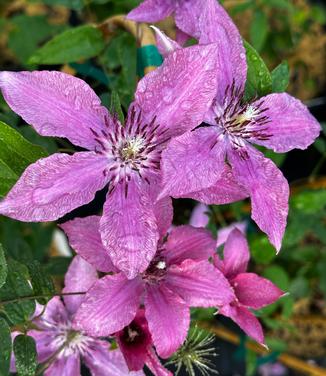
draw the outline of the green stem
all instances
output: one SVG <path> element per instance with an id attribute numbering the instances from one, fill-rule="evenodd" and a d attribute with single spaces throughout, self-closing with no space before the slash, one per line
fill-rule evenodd
<path id="1" fill-rule="evenodd" d="M 326 152 L 320 159 L 312 171 L 309 178 L 310 181 L 313 181 L 316 177 L 319 171 L 324 163 L 326 159 Z"/>
<path id="2" fill-rule="evenodd" d="M 71 293 L 65 293 L 49 294 L 35 295 L 20 297 L 12 299 L 0 301 L 0 304 L 6 304 L 18 302 L 27 300 L 31 300 L 43 298 L 58 296 L 63 296 L 78 295 L 82 295 L 87 293 L 85 292 L 73 292 Z"/>

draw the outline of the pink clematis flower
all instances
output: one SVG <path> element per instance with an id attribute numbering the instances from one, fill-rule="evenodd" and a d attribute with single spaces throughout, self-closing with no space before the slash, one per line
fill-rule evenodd
<path id="1" fill-rule="evenodd" d="M 100 226 L 101 236 L 105 247 L 109 252 L 113 263 L 130 278 L 145 270 L 155 253 L 156 245 L 160 235 L 157 228 L 157 214 L 172 216 L 171 200 L 163 199 L 155 203 L 160 187 L 160 155 L 170 138 L 200 124 L 212 101 L 216 85 L 215 64 L 215 45 L 189 47 L 172 53 L 158 69 L 145 76 L 138 84 L 134 102 L 131 106 L 124 126 L 101 105 L 99 99 L 94 92 L 84 81 L 60 72 L 0 72 L 0 88 L 9 106 L 42 135 L 65 137 L 76 145 L 89 150 L 72 154 L 54 154 L 29 166 L 4 200 L 0 204 L 0 214 L 24 221 L 45 221 L 56 220 L 72 210 L 93 200 L 97 191 L 109 186 Z"/>
<path id="2" fill-rule="evenodd" d="M 85 364 L 93 376 L 128 376 L 126 375 L 139 376 L 144 375 L 143 371 L 133 372 L 129 372 L 127 365 L 120 350 L 110 350 L 110 346 L 109 342 L 86 335 L 83 331 L 76 331 L 72 326 L 72 321 L 75 313 L 85 295 L 72 295 L 64 297 L 64 305 L 59 297 L 52 298 L 47 304 L 43 312 L 43 306 L 39 306 L 32 320 L 37 329 L 28 330 L 27 334 L 33 337 L 36 342 L 39 363 L 43 363 L 46 368 L 44 376 L 80 376 L 81 361 Z M 85 261 L 80 256 L 76 256 L 72 262 L 65 277 L 65 285 L 64 292 L 85 292 L 97 279 L 97 273 L 94 267 Z M 11 372 L 15 372 L 15 359 L 12 358 Z M 15 332 L 13 337 L 20 333 Z"/>
<path id="3" fill-rule="evenodd" d="M 235 297 L 233 301 L 219 309 L 219 313 L 230 318 L 239 325 L 242 330 L 249 336 L 261 344 L 264 344 L 264 336 L 262 327 L 258 320 L 249 309 L 260 309 L 268 305 L 273 303 L 285 293 L 270 281 L 255 274 L 246 272 L 250 256 L 247 240 L 242 232 L 238 229 L 234 229 L 229 235 L 224 246 L 224 257 L 222 261 L 217 254 L 214 257 L 214 264 L 227 278 L 234 289 Z"/>
<path id="4" fill-rule="evenodd" d="M 94 336 L 105 336 L 118 332 L 131 323 L 135 317 L 140 304 L 144 304 L 146 317 L 153 342 L 159 355 L 164 358 L 169 357 L 185 340 L 189 326 L 189 307 L 193 306 L 208 307 L 221 306 L 230 302 L 235 298 L 232 289 L 223 274 L 214 267 L 207 259 L 215 252 L 215 241 L 207 230 L 184 225 L 172 229 L 169 235 L 159 242 L 154 258 L 147 269 L 142 273 L 132 280 L 128 280 L 123 273 L 105 276 L 96 282 L 88 292 L 74 319 L 75 329 L 82 330 Z M 109 263 L 107 253 L 102 249 L 100 244 L 93 244 L 98 248 L 90 248 L 86 252 L 87 240 L 82 230 L 89 219 L 85 218 L 66 223 L 63 227 L 77 252 L 82 256 L 89 252 L 98 252 L 98 265 L 102 257 L 102 264 Z"/>
<path id="5" fill-rule="evenodd" d="M 194 227 L 205 227 L 208 225 L 209 221 L 209 210 L 208 206 L 201 203 L 198 203 L 194 208 L 191 214 L 190 221 L 189 219 L 189 224 Z"/>
<path id="6" fill-rule="evenodd" d="M 279 252 L 287 221 L 289 189 L 288 184 L 282 173 L 272 161 L 264 157 L 263 153 L 254 148 L 252 144 L 257 144 L 281 153 L 289 151 L 295 148 L 306 149 L 320 134 L 320 126 L 304 104 L 286 93 L 275 93 L 247 103 L 243 99 L 247 72 L 246 56 L 240 35 L 232 21 L 223 21 L 219 13 L 221 7 L 215 2 L 208 1 L 209 6 L 204 6 L 202 16 L 206 21 L 198 24 L 200 31 L 199 43 L 215 43 L 219 46 L 218 61 L 216 74 L 218 81 L 215 99 L 202 125 L 172 140 L 162 154 L 163 189 L 159 196 L 169 195 L 176 198 L 181 197 L 192 198 L 206 204 L 224 204 L 250 196 L 252 207 L 252 218 L 266 235 Z M 171 51 L 182 48 L 162 34 L 158 33 L 159 47 L 168 56 Z M 219 25 L 221 21 L 228 32 L 232 38 L 221 38 Z"/>
<path id="7" fill-rule="evenodd" d="M 143 309 L 139 309 L 133 321 L 125 328 L 117 333 L 116 334 L 117 341 L 120 349 L 123 354 L 128 366 L 130 370 L 135 371 L 143 369 L 145 363 L 155 376 L 172 376 L 172 373 L 162 366 L 157 356 L 153 347 L 153 342 L 148 327 L 147 321 L 145 317 L 145 313 Z"/>

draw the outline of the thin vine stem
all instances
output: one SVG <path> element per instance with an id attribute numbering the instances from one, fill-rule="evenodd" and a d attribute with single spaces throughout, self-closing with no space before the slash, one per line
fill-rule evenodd
<path id="1" fill-rule="evenodd" d="M 22 301 L 38 299 L 50 297 L 60 296 L 81 295 L 86 294 L 86 292 L 73 292 L 69 293 L 61 293 L 51 294 L 33 295 L 15 298 L 14 299 L 4 300 L 0 301 L 0 305 L 18 302 Z"/>

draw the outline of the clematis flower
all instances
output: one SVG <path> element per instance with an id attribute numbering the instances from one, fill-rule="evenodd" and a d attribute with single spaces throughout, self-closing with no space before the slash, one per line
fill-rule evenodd
<path id="1" fill-rule="evenodd" d="M 114 264 L 130 278 L 145 270 L 155 253 L 156 245 L 160 235 L 157 228 L 157 214 L 172 217 L 172 207 L 169 199 L 160 200 L 155 204 L 160 187 L 160 155 L 170 138 L 200 124 L 212 101 L 216 85 L 215 68 L 215 45 L 192 47 L 172 53 L 158 69 L 145 76 L 139 83 L 124 126 L 101 105 L 98 97 L 84 81 L 60 72 L 0 72 L 0 88 L 9 106 L 42 135 L 65 137 L 76 145 L 88 150 L 72 154 L 54 154 L 29 166 L 0 205 L 0 214 L 24 221 L 47 221 L 56 220 L 72 210 L 93 200 L 96 191 L 109 187 L 100 227 L 102 240 Z"/>
<path id="2" fill-rule="evenodd" d="M 234 229 L 229 235 L 226 241 L 223 254 L 224 257 L 222 261 L 217 254 L 214 257 L 214 264 L 225 276 L 229 281 L 234 290 L 235 296 L 234 300 L 219 309 L 219 313 L 230 318 L 249 336 L 261 344 L 264 344 L 264 336 L 262 327 L 258 320 L 250 310 L 260 309 L 268 305 L 273 303 L 284 294 L 279 288 L 270 281 L 255 274 L 246 272 L 250 256 L 248 245 L 244 234 L 238 229 Z"/>
<path id="3" fill-rule="evenodd" d="M 128 376 L 126 375 L 139 376 L 144 375 L 143 371 L 133 372 L 129 372 L 127 365 L 120 350 L 110 350 L 110 346 L 109 342 L 86 335 L 83 331 L 76 331 L 72 326 L 72 321 L 75 313 L 83 299 L 83 295 L 64 296 L 64 305 L 59 297 L 55 297 L 50 300 L 45 307 L 39 306 L 32 322 L 37 329 L 32 329 L 27 331 L 28 335 L 35 339 L 39 363 L 42 363 L 45 368 L 44 376 L 79 376 L 81 373 L 81 361 L 88 368 L 92 376 Z M 97 273 L 94 267 L 85 261 L 80 256 L 76 256 L 72 262 L 65 277 L 65 285 L 64 292 L 85 292 L 97 279 Z M 15 361 L 13 357 L 12 362 L 11 371 L 15 373 Z M 18 334 L 16 331 L 14 336 Z"/>
<path id="4" fill-rule="evenodd" d="M 189 307 L 208 307 L 221 306 L 230 302 L 235 298 L 230 286 L 223 274 L 208 262 L 208 258 L 213 255 L 215 248 L 215 241 L 207 230 L 185 225 L 173 228 L 168 236 L 161 239 L 156 250 L 155 256 L 146 270 L 135 278 L 129 281 L 123 273 L 111 275 L 106 275 L 95 283 L 88 292 L 74 319 L 74 324 L 77 330 L 82 330 L 92 336 L 106 336 L 120 331 L 134 320 L 138 309 L 142 303 L 145 307 L 145 314 L 152 339 L 159 356 L 165 358 L 173 354 L 186 338 L 190 320 Z M 84 234 L 83 230 L 87 221 L 93 221 L 83 218 L 66 223 L 64 227 L 69 239 L 74 239 L 72 243 L 77 253 L 82 256 L 86 254 L 87 238 Z M 97 252 L 98 262 L 104 264 L 109 262 L 107 253 L 96 243 L 96 248 L 88 248 L 88 253 Z"/>
<path id="5" fill-rule="evenodd" d="M 203 204 L 199 203 L 194 208 L 191 214 L 190 221 L 189 219 L 189 224 L 194 227 L 206 227 L 209 222 L 209 210 L 208 206 Z"/>
<path id="6" fill-rule="evenodd" d="M 122 330 L 115 334 L 120 349 L 123 354 L 128 366 L 130 370 L 135 371 L 143 369 L 145 363 L 155 376 L 172 376 L 172 373 L 162 366 L 157 356 L 153 347 L 153 342 L 148 327 L 147 321 L 145 317 L 145 313 L 143 309 L 139 309 L 133 321 Z"/>
<path id="7" fill-rule="evenodd" d="M 216 75 L 218 79 L 216 96 L 203 124 L 172 140 L 162 154 L 163 189 L 159 196 L 161 198 L 167 195 L 177 198 L 182 197 L 192 198 L 206 204 L 224 204 L 250 196 L 252 208 L 252 218 L 267 235 L 278 252 L 280 250 L 287 219 L 289 190 L 288 184 L 282 173 L 270 159 L 264 157 L 263 153 L 254 148 L 252 144 L 257 144 L 281 153 L 289 151 L 295 148 L 306 149 L 320 134 L 320 126 L 304 104 L 286 93 L 271 94 L 248 102 L 244 101 L 244 92 L 247 70 L 245 50 L 239 34 L 232 23 L 225 23 L 231 29 L 229 34 L 235 37 L 231 39 L 221 39 L 221 35 L 216 31 L 221 20 L 218 14 L 220 6 L 215 2 L 210 8 L 204 7 L 203 13 L 207 22 L 199 24 L 201 32 L 199 43 L 217 42 L 219 52 Z M 181 48 L 162 34 L 158 33 L 160 51 L 165 49 L 167 57 L 173 50 Z"/>

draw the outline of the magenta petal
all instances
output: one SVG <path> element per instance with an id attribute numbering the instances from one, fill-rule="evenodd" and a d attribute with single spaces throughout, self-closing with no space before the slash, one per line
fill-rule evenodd
<path id="1" fill-rule="evenodd" d="M 211 128 L 201 128 L 192 132 L 187 132 L 182 135 L 171 140 L 167 147 L 162 154 L 161 167 L 163 175 L 163 188 L 159 197 L 163 197 L 166 195 L 177 197 L 186 196 L 190 194 L 212 186 L 220 178 L 224 168 L 225 158 L 226 153 L 222 143 L 217 143 L 218 134 L 212 126 Z"/>
<path id="2" fill-rule="evenodd" d="M 207 261 L 203 261 L 199 262 L 191 260 L 185 260 L 179 265 L 173 265 L 169 267 L 166 279 L 166 284 L 170 290 L 175 292 L 183 298 L 189 306 L 196 307 L 208 307 L 221 306 L 229 303 L 235 299 L 235 297 L 232 288 L 227 280 L 220 271 Z"/>
<path id="3" fill-rule="evenodd" d="M 0 72 L 0 87 L 3 93 L 5 99 L 13 111 L 20 115 L 25 121 L 33 126 L 39 134 L 46 136 L 66 137 L 74 144 L 91 150 L 95 150 L 96 144 L 92 130 L 99 132 L 104 128 L 104 118 L 109 115 L 108 111 L 101 105 L 100 100 L 95 93 L 83 80 L 61 72 L 53 71 L 35 71 L 33 72 Z"/>
<path id="4" fill-rule="evenodd" d="M 98 278 L 97 273 L 95 268 L 81 257 L 77 255 L 72 261 L 65 276 L 65 286 L 62 293 L 83 292 L 87 292 L 92 285 L 96 282 Z M 70 314 L 74 314 L 77 310 L 85 297 L 85 294 L 78 295 L 64 296 L 65 304 Z"/>
<path id="5" fill-rule="evenodd" d="M 235 24 L 220 4 L 215 0 L 206 0 L 204 7 L 200 1 L 202 7 L 198 24 L 200 32 L 199 44 L 216 43 L 218 54 L 217 59 L 218 61 L 216 74 L 218 81 L 216 86 L 217 90 L 217 103 L 222 103 L 225 95 L 225 90 L 227 86 L 232 84 L 235 79 L 238 86 L 244 87 L 246 81 L 247 73 L 246 52 L 242 42 L 241 36 Z"/>
<path id="6" fill-rule="evenodd" d="M 235 151 L 228 152 L 228 156 L 236 177 L 240 184 L 244 186 L 250 194 L 252 209 L 252 217 L 259 227 L 263 231 L 268 235 L 270 241 L 275 247 L 278 252 L 280 249 L 287 221 L 288 208 L 289 188 L 288 184 L 282 173 L 272 161 L 264 157 L 263 154 L 250 146 L 246 146 L 246 150 L 248 157 L 244 158 Z"/>
<path id="7" fill-rule="evenodd" d="M 33 319 L 33 323 L 37 325 L 41 329 L 45 330 L 49 330 L 56 329 L 59 324 L 63 323 L 67 323 L 69 320 L 66 308 L 65 307 L 59 297 L 55 296 L 47 303 L 44 311 L 40 317 Z"/>
<path id="8" fill-rule="evenodd" d="M 113 350 L 109 349 L 110 344 L 105 341 L 100 341 L 98 340 L 88 348 L 85 352 L 83 356 L 83 360 L 85 364 L 89 369 L 94 376 L 144 376 L 144 373 L 142 371 L 136 372 L 129 372 L 127 365 L 120 350 L 119 349 Z"/>
<path id="9" fill-rule="evenodd" d="M 311 114 L 306 106 L 299 100 L 285 93 L 275 93 L 262 98 L 252 104 L 252 107 L 261 106 L 259 107 L 267 110 L 262 114 L 270 120 L 264 127 L 264 131 L 269 137 L 265 140 L 256 139 L 253 136 L 252 141 L 258 144 L 272 149 L 276 152 L 286 152 L 295 148 L 302 149 L 306 149 L 319 135 L 321 128 L 318 122 Z M 257 132 L 262 126 L 257 124 Z"/>
<path id="10" fill-rule="evenodd" d="M 277 286 L 267 279 L 261 277 L 256 274 L 252 273 L 242 273 L 233 278 L 232 284 L 234 287 L 235 293 L 238 299 L 241 304 L 254 309 L 259 309 L 273 303 L 285 293 L 277 287 Z"/>
<path id="11" fill-rule="evenodd" d="M 107 161 L 105 157 L 100 157 L 92 152 L 79 152 L 72 155 L 64 154 L 54 154 L 46 158 L 39 160 L 27 168 L 4 200 L 0 202 L 0 214 L 16 219 L 27 222 L 47 221 L 56 220 L 72 210 L 93 200 L 95 193 L 106 185 L 107 179 L 102 172 L 107 165 Z"/>
<path id="12" fill-rule="evenodd" d="M 253 313 L 250 312 L 247 308 L 240 306 L 225 306 L 218 312 L 223 315 L 229 317 L 249 336 L 259 343 L 264 345 L 264 336 L 262 327 L 260 323 Z"/>
<path id="13" fill-rule="evenodd" d="M 154 205 L 154 213 L 156 217 L 157 224 L 160 237 L 164 237 L 168 231 L 172 223 L 173 215 L 173 210 L 172 201 L 170 197 L 164 197 L 164 198 L 157 201 Z"/>
<path id="14" fill-rule="evenodd" d="M 205 0 L 204 2 L 201 0 L 193 0 L 189 1 L 185 0 L 175 2 L 177 3 L 175 18 L 175 21 L 178 29 L 182 30 L 185 33 L 199 40 L 200 34 L 199 23 L 199 19 L 204 7 L 207 6 L 207 2 L 211 0 Z"/>
<path id="15" fill-rule="evenodd" d="M 185 302 L 177 295 L 161 284 L 160 286 L 148 285 L 144 303 L 145 305 L 145 314 L 156 350 L 161 357 L 167 358 L 173 354 L 182 344 L 186 339 L 190 321 L 190 314 L 189 309 Z"/>
<path id="16" fill-rule="evenodd" d="M 215 242 L 211 234 L 208 230 L 201 228 L 197 228 L 187 225 L 183 225 L 173 228 L 169 235 L 162 254 L 166 259 L 169 265 L 178 264 L 187 259 L 197 260 L 195 261 L 207 260 L 215 251 Z"/>
<path id="17" fill-rule="evenodd" d="M 199 203 L 195 207 L 192 212 L 191 217 L 189 221 L 189 224 L 194 227 L 206 227 L 209 221 L 209 209 L 207 205 Z"/>
<path id="18" fill-rule="evenodd" d="M 49 368 L 45 369 L 44 376 L 79 376 L 81 375 L 80 370 L 80 357 L 78 353 L 73 353 L 69 356 L 63 356 L 56 358 L 56 360 L 51 364 Z"/>
<path id="19" fill-rule="evenodd" d="M 226 204 L 230 203 L 244 199 L 249 196 L 249 195 L 245 188 L 240 185 L 236 182 L 235 178 L 229 166 L 225 165 L 223 170 L 221 174 L 221 178 L 217 180 L 213 186 L 209 188 L 203 189 L 199 191 L 191 193 L 182 197 L 191 198 L 198 201 L 208 205 L 215 204 Z"/>
<path id="20" fill-rule="evenodd" d="M 127 14 L 127 19 L 129 19 L 138 22 L 157 22 L 165 18 L 170 15 L 174 11 L 175 5 L 175 0 L 145 0 L 137 7 Z"/>
<path id="21" fill-rule="evenodd" d="M 99 271 L 108 273 L 116 270 L 109 256 L 102 243 L 99 231 L 100 221 L 101 216 L 91 216 L 84 218 L 77 218 L 60 225 L 67 235 L 71 246 L 75 251 Z"/>
<path id="22" fill-rule="evenodd" d="M 77 329 L 82 330 L 93 336 L 107 336 L 120 330 L 130 323 L 135 316 L 140 302 L 140 297 L 143 290 L 143 283 L 137 278 L 133 280 L 127 280 L 122 273 L 114 275 L 108 275 L 97 281 L 89 291 L 77 312 L 74 318 L 74 325 Z"/>
<path id="23" fill-rule="evenodd" d="M 124 272 L 129 279 L 133 278 L 139 273 L 144 271 L 153 257 L 156 251 L 159 236 L 154 209 L 154 204 L 148 193 L 148 183 L 134 180 L 129 181 L 127 198 L 125 195 L 125 190 L 122 184 L 119 184 L 111 194 L 108 194 L 106 202 L 104 206 L 103 216 L 100 222 L 100 230 L 103 243 L 108 252 L 113 263 L 118 269 Z"/>
<path id="24" fill-rule="evenodd" d="M 224 248 L 223 254 L 224 256 L 223 260 L 224 261 L 220 260 L 216 263 L 219 268 L 228 279 L 231 279 L 240 273 L 244 273 L 246 271 L 247 267 L 250 257 L 250 253 L 248 245 L 246 238 L 240 230 L 234 229 L 230 234 L 227 239 Z"/>
<path id="25" fill-rule="evenodd" d="M 147 366 L 155 376 L 173 376 L 173 374 L 162 365 L 155 352 L 152 348 L 148 350 L 148 356 L 146 364 Z"/>
<path id="26" fill-rule="evenodd" d="M 226 227 L 220 229 L 217 233 L 217 238 L 216 247 L 218 247 L 224 244 L 232 231 L 235 229 L 237 229 L 243 233 L 244 235 L 246 232 L 246 226 L 247 226 L 245 221 L 241 222 L 235 222 Z"/>
<path id="27" fill-rule="evenodd" d="M 138 84 L 135 96 L 136 102 L 142 110 L 145 121 L 150 121 L 156 116 L 156 123 L 161 124 L 162 127 L 169 128 L 171 133 L 175 135 L 180 134 L 187 130 L 191 130 L 202 122 L 206 113 L 210 106 L 214 97 L 216 90 L 216 48 L 214 44 L 205 46 L 195 46 L 175 51 L 168 56 L 160 67 L 146 75 Z"/>
<path id="28" fill-rule="evenodd" d="M 56 340 L 56 331 L 46 330 L 41 331 L 39 330 L 30 330 L 26 333 L 34 339 L 36 343 L 37 355 L 37 359 L 39 363 L 43 363 L 56 353 L 59 348 L 59 344 Z"/>

